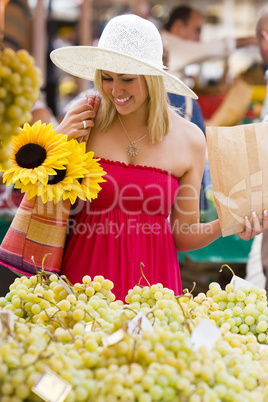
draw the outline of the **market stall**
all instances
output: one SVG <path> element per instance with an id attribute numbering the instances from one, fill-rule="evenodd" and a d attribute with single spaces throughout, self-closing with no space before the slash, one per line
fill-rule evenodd
<path id="1" fill-rule="evenodd" d="M 34 37 L 40 39 L 40 48 L 35 44 L 35 58 L 30 57 L 28 51 L 1 51 L 0 72 L 5 70 L 4 78 L 13 75 L 14 85 L 4 86 L 5 80 L 0 81 L 1 147 L 6 149 L 11 146 L 11 137 L 19 131 L 23 137 L 13 139 L 12 161 L 16 160 L 16 166 L 10 166 L 9 154 L 1 149 L 1 163 L 4 167 L 4 182 L 9 185 L 6 191 L 2 182 L 0 188 L 0 236 L 3 241 L 0 250 L 1 261 L 6 252 L 7 258 L 1 268 L 1 275 L 20 259 L 16 272 L 21 276 L 11 274 L 0 292 L 0 402 L 36 402 L 40 401 L 61 402 L 95 401 L 100 402 L 166 402 L 247 402 L 268 400 L 268 311 L 266 291 L 244 280 L 245 268 L 252 241 L 245 242 L 233 235 L 224 237 L 203 249 L 177 255 L 181 263 L 183 294 L 178 294 L 159 283 L 149 283 L 144 265 L 140 263 L 140 281 L 134 284 L 122 300 L 118 299 L 113 291 L 117 284 L 101 275 L 83 277 L 80 283 L 71 283 L 54 264 L 54 255 L 62 257 L 65 242 L 60 235 L 66 228 L 70 209 L 78 199 L 90 201 L 98 196 L 105 173 L 90 152 L 86 152 L 83 144 L 73 140 L 68 141 L 63 133 L 56 136 L 53 126 L 39 122 L 29 126 L 31 108 L 38 97 L 41 85 L 39 65 L 45 78 L 47 73 L 45 58 L 45 31 L 44 22 L 47 17 L 42 1 L 36 1 Z M 81 45 L 93 38 L 88 22 L 94 20 L 93 1 L 78 2 L 81 9 L 79 24 Z M 46 166 L 26 166 L 13 156 L 22 148 L 33 145 L 45 154 Z M 136 13 L 148 8 L 148 1 L 124 2 Z M 55 173 L 53 169 L 67 172 L 67 179 L 62 178 L 55 184 L 48 183 L 48 176 Z M 258 96 L 245 98 L 248 108 L 254 100 L 262 100 L 263 88 L 259 88 Z M 84 88 L 79 80 L 72 88 L 71 96 Z M 202 219 L 209 221 L 211 216 L 215 217 L 215 205 L 212 201 L 212 215 L 202 215 Z M 24 244 L 22 238 L 27 244 L 27 253 L 18 256 Z M 55 212 L 57 207 L 66 208 L 60 218 Z M 22 118 L 18 120 L 18 109 L 13 110 L 14 105 L 20 108 Z M 56 229 L 51 223 L 57 220 L 61 222 Z M 49 227 L 51 237 L 43 235 Z M 70 183 L 75 184 L 75 191 L 70 191 Z M 1 97 L 1 90 L 11 92 Z M 19 190 L 30 195 L 23 198 Z M 41 205 L 42 215 L 35 213 Z M 33 215 L 35 224 L 29 223 Z M 22 84 L 18 94 L 18 83 Z"/>

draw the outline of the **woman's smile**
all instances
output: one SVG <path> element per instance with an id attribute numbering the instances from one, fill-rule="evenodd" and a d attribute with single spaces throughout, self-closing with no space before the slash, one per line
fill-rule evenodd
<path id="1" fill-rule="evenodd" d="M 121 98 L 115 98 L 115 97 L 113 98 L 115 103 L 116 104 L 121 106 L 125 106 L 124 105 L 128 104 L 131 99 L 131 96 L 127 97 Z"/>

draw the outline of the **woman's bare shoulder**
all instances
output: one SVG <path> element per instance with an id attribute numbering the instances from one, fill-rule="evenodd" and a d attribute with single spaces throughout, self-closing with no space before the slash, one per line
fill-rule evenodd
<path id="1" fill-rule="evenodd" d="M 191 170 L 193 166 L 202 166 L 204 162 L 206 151 L 206 143 L 205 136 L 202 130 L 197 126 L 195 124 L 188 121 L 174 112 L 174 116 L 172 113 L 172 127 L 167 137 L 169 154 L 169 161 L 172 166 L 171 170 L 176 176 L 181 177 L 187 172 Z"/>
<path id="2" fill-rule="evenodd" d="M 202 130 L 195 124 L 187 120 L 181 116 L 174 112 L 172 112 L 172 125 L 171 132 L 174 140 L 179 142 L 183 142 L 184 146 L 188 145 L 192 147 L 206 147 L 206 141 L 205 136 Z"/>

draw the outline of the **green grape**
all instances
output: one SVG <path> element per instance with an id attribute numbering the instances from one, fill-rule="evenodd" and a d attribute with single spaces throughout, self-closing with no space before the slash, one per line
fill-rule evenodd
<path id="1" fill-rule="evenodd" d="M 229 309 L 233 310 L 236 305 L 234 302 L 228 302 L 226 308 Z"/>
<path id="2" fill-rule="evenodd" d="M 80 293 L 77 298 L 79 301 L 87 302 L 88 298 L 86 294 L 84 293 Z"/>
<path id="3" fill-rule="evenodd" d="M 24 96 L 19 95 L 14 98 L 14 105 L 16 105 L 24 110 L 26 109 L 27 111 L 28 107 L 28 102 Z M 1 92 L 1 87 L 0 90 Z"/>
<path id="4" fill-rule="evenodd" d="M 162 387 L 160 385 L 156 384 L 150 388 L 149 392 L 153 400 L 157 401 L 161 401 L 163 397 L 164 393 L 164 391 Z"/>
<path id="5" fill-rule="evenodd" d="M 248 314 L 245 318 L 245 324 L 246 324 L 251 327 L 251 326 L 255 324 L 255 320 L 253 316 L 249 315 Z"/>
<path id="6" fill-rule="evenodd" d="M 248 304 L 253 305 L 255 304 L 256 298 L 253 297 L 249 295 L 245 298 L 245 304 L 248 305 Z"/>
<path id="7" fill-rule="evenodd" d="M 10 75 L 11 75 L 12 71 L 10 68 L 4 65 L 0 65 L 0 77 L 1 79 L 6 78 Z"/>
<path id="8" fill-rule="evenodd" d="M 268 327 L 268 325 L 267 321 L 262 320 L 260 321 L 259 321 L 256 328 L 259 333 L 263 333 L 267 331 Z"/>
<path id="9" fill-rule="evenodd" d="M 15 393 L 16 391 L 16 396 L 22 400 L 26 399 L 28 398 L 30 394 L 30 390 L 27 385 L 23 384 L 18 384 L 20 385 L 17 385 L 16 389 Z"/>
<path id="10" fill-rule="evenodd" d="M 245 300 L 246 296 L 246 295 L 242 290 L 238 290 L 236 294 L 236 297 L 237 301 L 241 302 Z"/>
<path id="11" fill-rule="evenodd" d="M 22 85 L 17 85 L 17 86 L 13 88 L 13 92 L 16 98 L 18 94 L 19 95 L 20 95 L 25 97 L 24 110 L 26 109 L 27 101 L 26 97 L 25 96 L 24 89 Z M 6 103 L 11 104 L 16 104 L 15 99 L 14 97 L 14 101 L 11 97 L 9 102 L 6 101 Z M 15 124 L 17 123 L 14 117 L 14 120 Z M 33 103 L 28 103 L 31 104 Z"/>
<path id="12" fill-rule="evenodd" d="M 246 324 L 241 324 L 239 327 L 239 332 L 244 335 L 248 333 L 249 331 L 249 326 Z"/>
<path id="13" fill-rule="evenodd" d="M 230 317 L 231 318 L 228 318 L 226 322 L 230 325 L 230 328 L 234 327 L 236 324 L 236 320 L 234 318 Z"/>
<path id="14" fill-rule="evenodd" d="M 24 78 L 20 78 L 22 77 L 17 73 L 15 73 L 17 72 L 13 73 L 9 76 L 9 80 L 12 85 L 15 86 L 19 85 Z"/>
<path id="15" fill-rule="evenodd" d="M 235 326 L 231 327 L 231 332 L 234 334 L 238 334 L 240 330 L 240 327 L 236 326 L 238 325 L 233 325 Z"/>
<path id="16" fill-rule="evenodd" d="M 252 311 L 252 315 L 256 321 L 261 314 L 261 313 L 257 308 Z"/>
<path id="17" fill-rule="evenodd" d="M 67 299 L 71 305 L 74 305 L 77 301 L 77 299 L 75 295 L 74 294 L 70 294 L 66 297 L 66 301 Z"/>
<path id="18" fill-rule="evenodd" d="M 86 285 L 89 285 L 91 282 L 91 277 L 89 275 L 85 275 L 82 279 L 82 283 Z"/>
<path id="19" fill-rule="evenodd" d="M 255 305 L 253 304 L 250 304 L 246 305 L 246 306 L 243 311 L 243 313 L 245 317 L 248 316 L 252 315 L 253 312 L 255 308 Z"/>
<path id="20" fill-rule="evenodd" d="M 263 312 L 266 307 L 267 309 L 267 303 L 263 301 L 261 301 L 257 303 L 257 309 L 261 312 Z"/>
<path id="21" fill-rule="evenodd" d="M 7 94 L 7 90 L 3 87 L 0 87 L 0 98 L 3 99 L 5 98 Z M 4 107 L 4 103 L 2 103 L 3 107 L 2 105 L 2 110 Z"/>
<path id="22" fill-rule="evenodd" d="M 226 291 L 221 290 L 217 293 L 219 300 L 223 301 L 228 300 L 229 300 L 227 296 L 228 296 Z"/>
<path id="23" fill-rule="evenodd" d="M 65 312 L 69 311 L 70 307 L 71 307 L 71 303 L 66 299 L 65 299 L 61 300 L 61 301 L 57 303 L 57 307 L 58 306 L 60 310 L 67 311 Z"/>
<path id="24" fill-rule="evenodd" d="M 257 298 L 261 293 L 261 289 L 257 286 L 252 286 L 250 290 L 250 292 L 257 295 Z"/>
<path id="25" fill-rule="evenodd" d="M 236 304 L 236 306 L 242 308 L 240 309 L 244 310 L 245 306 L 244 302 L 242 301 L 238 301 Z"/>
<path id="26" fill-rule="evenodd" d="M 268 316 L 268 307 L 265 307 L 263 311 L 263 314 L 267 316 Z"/>
<path id="27" fill-rule="evenodd" d="M 258 317 L 258 321 L 264 321 L 268 322 L 268 316 L 267 316 L 264 314 L 260 314 Z"/>
<path id="28" fill-rule="evenodd" d="M 237 306 L 233 308 L 233 313 L 236 317 L 240 316 L 243 312 L 244 311 L 240 308 L 242 307 Z"/>

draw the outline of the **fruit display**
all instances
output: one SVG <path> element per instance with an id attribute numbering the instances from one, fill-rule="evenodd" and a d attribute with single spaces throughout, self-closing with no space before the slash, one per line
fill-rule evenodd
<path id="1" fill-rule="evenodd" d="M 39 97 L 40 93 L 40 87 L 42 82 L 41 77 L 41 70 L 35 64 L 34 58 L 24 49 L 17 50 L 17 52 L 10 48 L 4 48 L 0 53 L 0 163 L 4 169 L 8 164 L 11 137 L 18 134 L 19 128 L 26 122 L 31 121 L 31 110 L 34 104 Z"/>
<path id="2" fill-rule="evenodd" d="M 66 277 L 40 271 L 34 276 L 16 278 L 5 297 L 0 298 L 1 329 L 0 334 L 0 393 L 2 402 L 53 400 L 44 398 L 34 389 L 46 372 L 67 383 L 69 388 L 64 400 L 68 402 L 89 401 L 136 401 L 140 402 L 155 401 L 215 402 L 226 401 L 268 401 L 268 350 L 266 346 L 268 331 L 268 311 L 265 291 L 254 286 L 249 289 L 228 285 L 223 290 L 218 283 L 211 283 L 206 294 L 200 293 L 194 297 L 187 289 L 182 296 L 176 296 L 173 291 L 158 283 L 146 286 L 137 285 L 130 289 L 125 302 L 116 299 L 112 291 L 114 283 L 102 276 L 84 276 L 82 282 L 72 285 Z M 195 345 L 193 334 L 202 340 L 202 334 L 197 332 L 202 322 L 208 325 L 210 348 L 204 344 Z M 212 338 L 212 328 L 218 331 L 216 339 Z M 56 390 L 52 385 L 51 394 Z"/>

